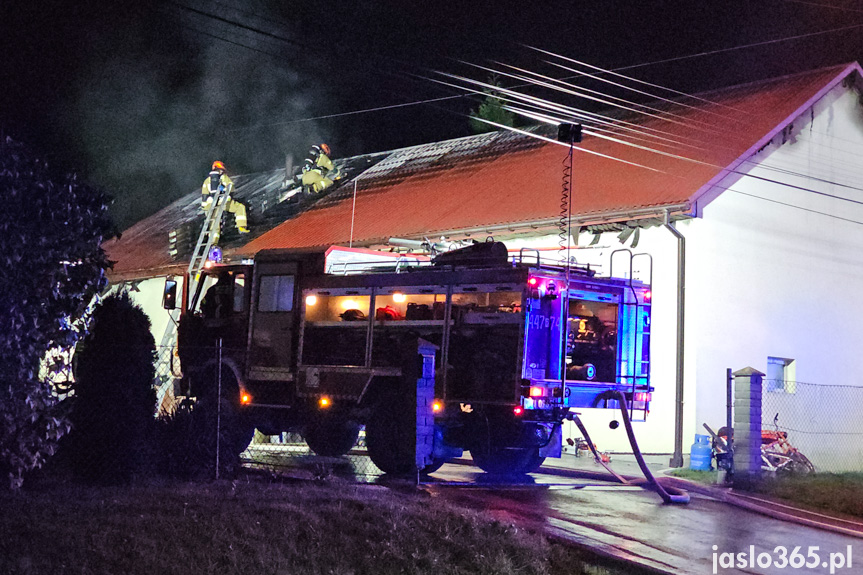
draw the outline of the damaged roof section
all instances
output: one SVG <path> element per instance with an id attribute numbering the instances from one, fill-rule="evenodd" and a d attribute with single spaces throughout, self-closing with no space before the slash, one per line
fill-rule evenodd
<path id="1" fill-rule="evenodd" d="M 568 148 L 507 130 L 334 161 L 346 176 L 325 194 L 294 203 L 278 202 L 286 187 L 286 169 L 234 177 L 234 197 L 248 205 L 251 234 L 240 237 L 230 225 L 223 228 L 222 245 L 228 258 L 250 257 L 265 248 L 317 248 L 334 245 L 364 246 L 385 243 L 389 237 L 415 238 L 511 232 L 554 227 L 560 218 L 563 169 Z M 859 74 L 860 68 L 854 63 L 722 90 L 688 100 L 686 106 L 657 106 L 664 111 L 651 117 L 620 118 L 641 131 L 662 135 L 668 142 L 643 144 L 662 153 L 586 135 L 573 157 L 572 206 L 574 224 L 594 232 L 607 223 L 620 233 L 633 234 L 637 228 L 652 225 L 666 210 L 679 215 L 694 209 L 695 202 L 706 202 L 713 187 L 842 80 Z M 121 239 L 105 243 L 110 259 L 117 261 L 112 279 L 131 279 L 184 271 L 188 261 L 169 255 L 169 233 L 202 217 L 199 189 L 125 231 Z M 622 125 L 611 130 L 618 138 L 641 143 Z M 553 127 L 533 129 L 534 134 L 554 137 Z"/>

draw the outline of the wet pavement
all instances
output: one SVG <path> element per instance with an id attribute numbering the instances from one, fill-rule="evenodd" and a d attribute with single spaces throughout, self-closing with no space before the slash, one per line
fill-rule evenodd
<path id="1" fill-rule="evenodd" d="M 863 540 L 772 518 L 691 492 L 689 505 L 664 505 L 656 493 L 633 485 L 621 485 L 590 458 L 565 455 L 559 459 L 549 459 L 538 473 L 498 481 L 470 464 L 470 458 L 447 464 L 428 478 L 422 487 L 433 495 L 467 507 L 487 511 L 500 521 L 515 523 L 545 532 L 549 535 L 584 546 L 598 554 L 632 562 L 655 572 L 688 574 L 735 573 L 761 574 L 808 573 L 863 574 Z M 360 449 L 342 458 L 322 458 L 311 454 L 305 446 L 274 445 L 254 448 L 245 454 L 247 467 L 260 467 L 303 479 L 335 476 L 348 481 L 387 484 L 387 480 Z M 640 470 L 630 456 L 615 456 L 612 468 L 621 475 L 640 476 Z M 649 465 L 658 477 L 669 458 L 655 457 Z M 802 556 L 783 566 L 782 551 L 776 547 L 784 547 L 787 561 L 796 547 Z M 814 567 L 793 567 L 801 562 Z M 846 565 L 850 545 L 851 566 Z"/>
<path id="2" fill-rule="evenodd" d="M 476 469 L 468 466 L 446 465 L 435 475 L 439 481 L 426 487 L 435 495 L 468 507 L 486 510 L 498 519 L 542 529 L 549 534 L 589 547 L 601 554 L 627 560 L 662 572 L 693 574 L 723 573 L 780 574 L 790 572 L 823 574 L 832 572 L 839 574 L 863 573 L 863 540 L 781 521 L 735 507 L 710 498 L 694 495 L 689 505 L 664 505 L 656 493 L 641 488 L 608 482 L 542 473 L 532 474 L 521 483 L 515 479 L 497 485 Z M 781 546 L 786 549 L 787 560 L 798 545 L 803 558 L 795 558 L 794 565 L 802 561 L 815 567 L 783 565 Z M 851 567 L 846 565 L 849 544 L 851 548 Z"/>

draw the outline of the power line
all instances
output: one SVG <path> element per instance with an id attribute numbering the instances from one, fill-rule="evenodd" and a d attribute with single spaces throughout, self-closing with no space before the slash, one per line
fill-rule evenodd
<path id="1" fill-rule="evenodd" d="M 608 72 L 616 72 L 670 62 L 761 46 L 771 44 L 795 40 L 807 37 L 861 28 L 863 24 L 844 27 L 743 45 L 672 58 L 614 68 Z M 301 47 L 310 47 L 303 43 L 287 39 L 271 33 L 202 11 L 186 6 L 172 0 L 165 0 L 166 2 L 186 10 L 258 33 Z M 463 94 L 424 100 L 420 100 L 397 105 L 393 107 L 404 107 L 464 98 Z M 258 129 L 271 125 L 278 125 L 286 123 L 295 123 L 327 118 L 325 116 L 320 118 L 306 118 L 268 124 L 260 124 L 247 129 Z M 367 108 L 333 115 L 333 117 L 338 117 L 378 111 L 387 107 Z M 213 36 L 217 39 L 260 52 L 260 50 L 235 42 Z M 239 131 L 244 128 L 236 128 L 232 131 Z M 688 94 L 680 93 L 692 97 L 696 97 Z M 562 79 L 573 79 L 570 77 Z"/>
<path id="2" fill-rule="evenodd" d="M 863 221 L 855 220 L 807 208 L 761 196 L 729 188 L 718 187 L 721 189 L 742 195 L 789 207 L 816 214 L 832 218 L 838 220 L 856 224 L 863 225 Z"/>
<path id="3" fill-rule="evenodd" d="M 855 24 L 847 26 L 787 37 L 783 38 L 752 43 L 744 45 L 731 47 L 664 59 L 614 68 L 614 71 L 628 70 L 689 59 L 719 54 L 728 52 L 795 40 L 845 31 L 863 28 L 863 24 Z"/>
<path id="4" fill-rule="evenodd" d="M 859 13 L 863 13 L 863 10 L 859 9 L 851 8 L 843 6 L 838 6 L 830 4 L 821 3 L 805 0 L 781 0 L 785 2 L 793 3 L 837 10 L 846 12 Z"/>

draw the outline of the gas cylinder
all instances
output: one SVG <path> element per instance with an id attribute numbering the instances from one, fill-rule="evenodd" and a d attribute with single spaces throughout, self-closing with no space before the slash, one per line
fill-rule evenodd
<path id="1" fill-rule="evenodd" d="M 709 440 L 709 436 L 696 434 L 695 437 L 695 443 L 692 443 L 690 455 L 690 469 L 695 470 L 711 470 L 711 465 L 712 449 Z"/>

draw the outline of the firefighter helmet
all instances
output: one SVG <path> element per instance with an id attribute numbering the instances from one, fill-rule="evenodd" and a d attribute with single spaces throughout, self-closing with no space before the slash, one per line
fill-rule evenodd
<path id="1" fill-rule="evenodd" d="M 320 149 L 324 152 L 323 153 L 329 156 L 330 154 L 330 148 L 327 144 L 323 143 L 320 145 Z"/>
<path id="2" fill-rule="evenodd" d="M 224 164 L 220 161 L 215 161 L 212 165 L 212 170 L 215 170 L 226 171 Z"/>

